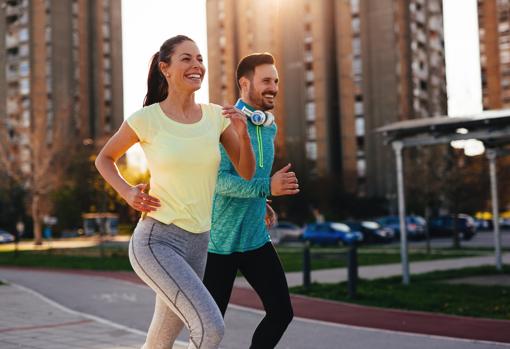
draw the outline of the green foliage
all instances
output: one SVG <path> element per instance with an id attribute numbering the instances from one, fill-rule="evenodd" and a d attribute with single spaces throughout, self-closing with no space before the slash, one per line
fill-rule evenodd
<path id="1" fill-rule="evenodd" d="M 100 258 L 96 256 L 56 255 L 50 250 L 43 252 L 25 251 L 19 252 L 17 256 L 12 252 L 5 253 L 0 253 L 0 265 L 9 266 L 21 266 L 28 267 L 51 268 L 80 269 L 97 270 L 107 270 L 128 271 L 132 270 L 128 256 L 112 256 L 108 258 Z"/>
<path id="2" fill-rule="evenodd" d="M 26 199 L 27 193 L 20 184 L 16 183 L 5 176 L 6 180 L 0 184 L 0 228 L 5 229 L 14 234 L 16 224 L 18 220 L 22 220 L 25 224 L 25 230 L 29 232 L 29 225 L 31 222 L 27 214 L 25 203 Z"/>
<path id="3" fill-rule="evenodd" d="M 313 284 L 309 290 L 299 287 L 291 288 L 291 292 L 321 298 L 381 307 L 444 313 L 457 315 L 505 319 L 510 319 L 510 303 L 508 299 L 510 292 L 510 287 L 498 286 L 484 286 L 461 284 L 449 284 L 445 282 L 451 279 L 470 276 L 480 276 L 501 275 L 492 267 L 478 267 L 452 270 L 416 275 L 412 276 L 410 285 L 404 287 L 400 277 L 372 280 L 359 280 L 356 300 L 350 300 L 347 296 L 347 283 L 327 284 Z M 509 275 L 510 270 L 507 266 L 502 273 Z"/>
<path id="4" fill-rule="evenodd" d="M 95 156 L 92 150 L 82 149 L 74 157 L 67 171 L 66 179 L 60 187 L 52 193 L 52 200 L 54 207 L 54 214 L 58 220 L 57 230 L 77 228 L 82 226 L 82 221 L 81 214 L 89 212 L 112 212 L 120 214 L 120 222 L 131 223 L 138 218 L 138 214 L 134 210 L 130 209 L 124 201 L 106 181 L 100 175 L 94 165 Z M 148 173 L 140 173 L 123 164 L 122 163 L 119 167 L 120 173 L 132 184 L 150 181 Z"/>

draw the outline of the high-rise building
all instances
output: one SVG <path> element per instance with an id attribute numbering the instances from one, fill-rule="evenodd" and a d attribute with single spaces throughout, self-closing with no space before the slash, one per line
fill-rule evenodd
<path id="1" fill-rule="evenodd" d="M 235 75 L 237 64 L 243 56 L 256 52 L 269 52 L 275 56 L 277 69 L 281 72 L 283 62 L 280 58 L 281 42 L 280 28 L 278 24 L 279 10 L 278 2 L 267 0 L 254 1 L 250 0 L 208 0 L 206 4 L 207 8 L 208 54 L 209 100 L 217 104 L 234 103 L 240 95 L 236 83 Z M 284 141 L 285 129 L 284 125 L 286 120 L 281 116 L 285 115 L 283 99 L 279 94 L 274 112 L 277 117 L 279 130 L 277 137 L 277 157 L 282 157 L 285 150 Z M 280 78 L 280 90 L 285 85 L 285 81 Z"/>
<path id="2" fill-rule="evenodd" d="M 445 115 L 447 106 L 441 0 L 305 0 L 279 1 L 270 6 L 263 1 L 208 0 L 208 15 L 210 98 L 214 102 L 236 95 L 234 73 L 236 63 L 242 55 L 240 47 L 247 51 L 267 50 L 275 53 L 282 83 L 278 104 L 282 111 L 277 120 L 283 123 L 283 132 L 280 144 L 287 159 L 294 163 L 301 175 L 337 178 L 345 190 L 356 194 L 392 198 L 395 192 L 394 161 L 392 151 L 374 131 L 379 127 L 393 122 L 411 118 Z M 258 43 L 252 47 L 246 43 Z"/>
<path id="3" fill-rule="evenodd" d="M 364 137 L 366 160 L 367 190 L 369 194 L 395 199 L 396 191 L 394 156 L 392 149 L 383 145 L 382 135 L 373 132 L 378 128 L 390 123 L 408 119 L 447 115 L 446 77 L 444 51 L 442 0 L 351 0 L 352 4 L 358 6 L 361 23 L 362 96 L 356 98 L 363 100 L 362 111 L 365 132 Z"/>
<path id="4" fill-rule="evenodd" d="M 121 125 L 123 118 L 121 11 L 121 0 L 40 0 L 36 1 L 20 0 L 5 0 L 0 4 L 0 32 L 4 36 L 0 43 L 0 76 L 0 130 L 4 131 L 1 151 L 5 152 L 9 161 L 25 173 L 31 171 L 31 157 L 37 156 L 37 148 L 44 146 L 51 147 L 58 137 L 68 137 L 66 144 L 79 144 L 94 142 L 99 145 Z M 36 133 L 44 135 L 44 141 L 36 144 L 32 138 Z"/>
<path id="5" fill-rule="evenodd" d="M 510 107 L 510 0 L 478 0 L 478 13 L 480 52 L 483 104 L 483 109 L 498 109 Z"/>

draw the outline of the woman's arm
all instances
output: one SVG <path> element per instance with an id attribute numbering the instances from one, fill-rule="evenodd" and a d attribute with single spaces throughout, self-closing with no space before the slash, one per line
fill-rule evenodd
<path id="1" fill-rule="evenodd" d="M 249 181 L 254 175 L 256 163 L 246 123 L 246 117 L 238 110 L 232 106 L 225 106 L 223 109 L 223 115 L 231 120 L 231 125 L 226 128 L 221 135 L 220 140 L 226 151 L 234 167 L 240 176 Z"/>
<path id="2" fill-rule="evenodd" d="M 146 189 L 147 184 L 139 184 L 135 186 L 130 185 L 121 175 L 115 163 L 131 146 L 139 141 L 136 134 L 125 121 L 119 129 L 109 140 L 100 152 L 95 161 L 95 165 L 101 175 L 119 194 L 130 206 L 139 211 L 144 212 L 149 212 L 154 211 L 160 206 L 159 201 L 160 200 L 142 192 Z"/>

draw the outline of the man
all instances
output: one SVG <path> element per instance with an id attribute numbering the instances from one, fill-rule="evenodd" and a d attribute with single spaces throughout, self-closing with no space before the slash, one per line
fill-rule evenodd
<path id="1" fill-rule="evenodd" d="M 268 215 L 268 221 L 275 222 L 275 213 L 266 202 L 267 196 L 293 195 L 299 192 L 298 180 L 293 172 L 289 172 L 290 164 L 270 176 L 274 158 L 274 141 L 277 130 L 272 114 L 267 111 L 274 109 L 274 100 L 278 90 L 278 76 L 273 56 L 267 53 L 256 53 L 244 57 L 238 65 L 236 76 L 241 97 L 235 105 L 248 117 L 248 129 L 257 162 L 256 172 L 252 180 L 246 181 L 238 176 L 224 149 L 221 149 L 222 156 L 213 206 L 211 236 L 204 282 L 224 316 L 230 297 L 236 275 L 239 269 L 261 299 L 267 314 L 255 330 L 250 348 L 255 349 L 263 349 L 274 348 L 280 339 L 293 317 L 293 313 L 284 272 L 276 252 L 271 243 L 266 224 L 266 208 Z"/>

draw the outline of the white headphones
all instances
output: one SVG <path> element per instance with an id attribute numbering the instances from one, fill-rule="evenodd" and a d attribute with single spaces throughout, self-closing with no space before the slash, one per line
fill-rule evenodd
<path id="1" fill-rule="evenodd" d="M 239 98 L 235 105 L 235 107 L 243 112 L 251 122 L 253 124 L 257 126 L 262 126 L 267 127 L 273 124 L 275 119 L 273 113 L 266 111 L 256 110 L 250 106 L 240 99 Z"/>

